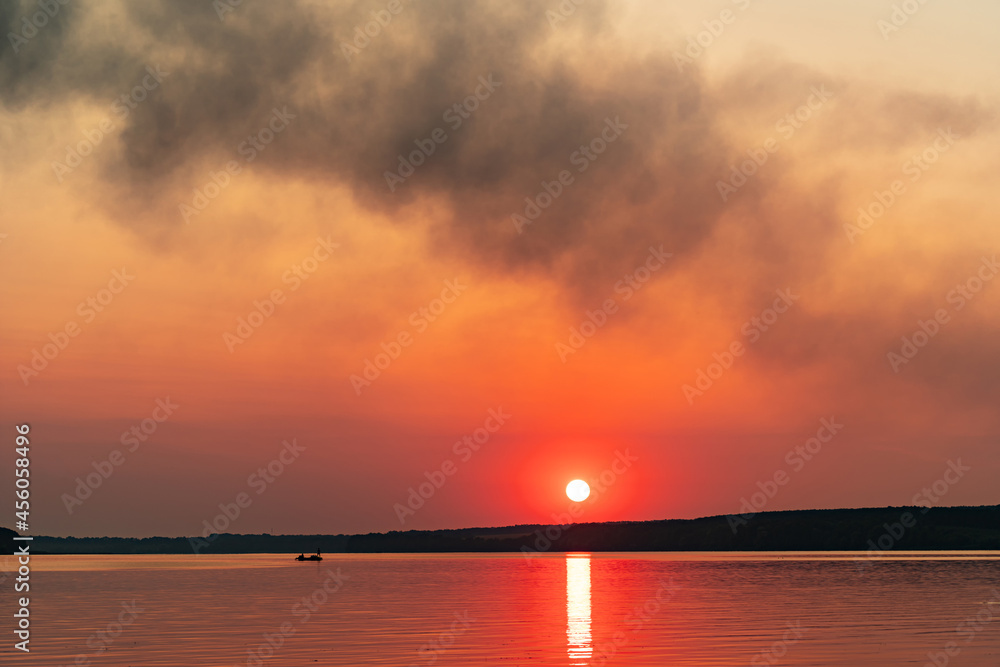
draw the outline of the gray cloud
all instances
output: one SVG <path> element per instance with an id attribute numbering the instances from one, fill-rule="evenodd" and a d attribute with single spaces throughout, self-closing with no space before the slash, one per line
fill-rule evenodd
<path id="1" fill-rule="evenodd" d="M 578 23 L 555 32 L 537 6 L 446 0 L 404 5 L 404 10 L 349 63 L 339 47 L 376 6 L 365 3 L 326 8 L 294 4 L 244 3 L 221 22 L 206 2 L 128 3 L 124 47 L 92 42 L 74 52 L 75 35 L 45 45 L 46 77 L 20 76 L 21 100 L 32 86 L 36 104 L 76 95 L 110 99 L 136 82 L 146 64 L 159 64 L 171 72 L 168 82 L 132 113 L 121 136 L 123 159 L 104 164 L 105 181 L 126 192 L 116 196 L 117 218 L 140 234 L 161 238 L 165 228 L 178 223 L 176 193 L 202 184 L 205 166 L 233 157 L 240 140 L 263 127 L 273 107 L 286 107 L 298 116 L 293 127 L 271 146 L 259 167 L 277 174 L 294 174 L 349 185 L 359 201 L 374 210 L 390 213 L 422 196 L 442 198 L 453 215 L 439 230 L 450 246 L 476 252 L 498 267 L 561 268 L 568 280 L 584 289 L 587 283 L 603 284 L 622 268 L 606 258 L 639 254 L 650 242 L 663 242 L 676 252 L 696 243 L 708 233 L 723 204 L 711 196 L 713 177 L 724 170 L 725 146 L 713 127 L 715 113 L 695 72 L 681 75 L 667 56 L 641 58 L 593 51 L 579 61 L 579 52 L 546 51 L 553 39 L 595 37 L 607 8 L 595 2 Z M 510 218 L 564 170 L 571 170 L 576 181 L 520 236 Z M 407 181 L 390 193 L 384 175 L 438 127 L 449 137 Z M 602 133 L 607 119 L 618 119 L 629 128 L 582 174 L 569 156 Z M 480 78 L 491 76 L 502 85 L 457 129 L 442 117 L 445 111 L 475 93 Z"/>
<path id="2" fill-rule="evenodd" d="M 608 38 L 614 18 L 611 4 L 592 1 L 554 30 L 537 4 L 450 0 L 404 2 L 403 11 L 348 62 L 340 46 L 384 4 L 366 2 L 330 4 L 244 2 L 220 21 L 210 2 L 188 0 L 176 2 L 123 3 L 114 32 L 122 37 L 111 44 L 95 35 L 87 15 L 70 5 L 15 59 L 8 50 L 0 61 L 0 76 L 13 93 L 2 102 L 10 108 L 54 104 L 80 94 L 105 103 L 138 82 L 146 65 L 160 65 L 171 73 L 165 83 L 129 116 L 121 136 L 121 157 L 105 158 L 102 167 L 113 217 L 153 243 L 166 244 L 183 226 L 176 206 L 235 154 L 238 143 L 265 126 L 272 109 L 286 107 L 298 117 L 252 167 L 277 177 L 296 176 L 347 187 L 370 210 L 390 214 L 424 196 L 443 202 L 449 213 L 433 227 L 440 251 L 470 254 L 497 271 L 543 271 L 561 280 L 582 303 L 602 295 L 656 243 L 681 256 L 689 254 L 713 233 L 724 213 L 742 215 L 754 233 L 748 237 L 747 258 L 760 258 L 752 280 L 764 290 L 820 271 L 829 245 L 840 241 L 837 182 L 823 193 L 802 192 L 794 180 L 795 161 L 780 153 L 728 203 L 721 202 L 715 185 L 750 146 L 735 144 L 720 127 L 720 118 L 744 111 L 793 108 L 822 76 L 774 57 L 752 57 L 720 87 L 709 87 L 695 66 L 679 73 L 668 51 L 639 55 L 624 42 Z M 954 123 L 973 133 L 988 115 L 975 102 L 903 92 L 871 91 L 851 82 L 835 81 L 840 108 L 830 108 L 824 150 L 866 147 L 894 150 L 939 125 Z M 564 170 L 571 170 L 575 182 L 519 236 L 510 218 Z M 383 175 L 440 127 L 449 138 L 392 193 Z M 569 161 L 572 153 L 601 134 L 608 117 L 629 127 L 583 174 Z M 456 130 L 441 115 L 468 96 L 490 75 L 503 84 Z M 8 25 L 29 4 L 0 15 Z"/>

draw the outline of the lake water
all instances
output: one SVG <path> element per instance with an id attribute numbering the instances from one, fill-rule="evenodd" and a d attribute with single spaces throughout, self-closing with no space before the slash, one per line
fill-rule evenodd
<path id="1" fill-rule="evenodd" d="M 0 665 L 170 665 L 480 665 L 838 665 L 931 665 L 1000 666 L 1000 552 L 959 554 L 899 554 L 875 561 L 857 560 L 862 554 L 742 554 L 654 553 L 546 554 L 528 560 L 519 554 L 329 555 L 320 563 L 298 563 L 283 555 L 209 556 L 33 556 L 31 655 L 13 650 L 9 589 L 3 596 L 6 622 Z"/>

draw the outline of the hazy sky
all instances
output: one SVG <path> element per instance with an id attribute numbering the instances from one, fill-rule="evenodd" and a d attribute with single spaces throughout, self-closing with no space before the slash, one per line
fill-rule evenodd
<path id="1" fill-rule="evenodd" d="M 33 533 L 60 535 L 190 535 L 246 493 L 228 532 L 331 533 L 549 522 L 569 505 L 563 489 L 572 478 L 610 481 L 579 520 L 655 519 L 732 513 L 781 470 L 788 476 L 764 509 L 908 505 L 958 462 L 936 504 L 995 504 L 998 499 L 1000 239 L 995 213 L 1000 6 L 988 1 L 931 2 L 851 1 L 740 0 L 709 2 L 469 2 L 457 0 L 268 3 L 185 2 L 70 2 L 46 17 L 34 1 L 0 5 L 5 42 L 0 53 L 0 268 L 3 424 L 32 424 Z M 444 481 L 401 523 L 411 488 Z"/>

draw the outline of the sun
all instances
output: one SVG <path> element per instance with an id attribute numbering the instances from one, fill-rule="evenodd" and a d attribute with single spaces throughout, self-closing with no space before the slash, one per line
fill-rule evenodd
<path id="1" fill-rule="evenodd" d="M 576 479 L 568 483 L 566 490 L 566 494 L 570 500 L 577 502 L 581 502 L 587 499 L 590 494 L 590 487 L 584 480 Z"/>

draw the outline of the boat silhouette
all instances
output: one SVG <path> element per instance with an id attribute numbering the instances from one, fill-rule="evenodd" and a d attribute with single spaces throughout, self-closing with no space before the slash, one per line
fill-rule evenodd
<path id="1" fill-rule="evenodd" d="M 319 550 L 317 550 L 317 553 L 306 557 L 302 553 L 294 559 L 297 561 L 319 561 L 323 560 Z"/>

